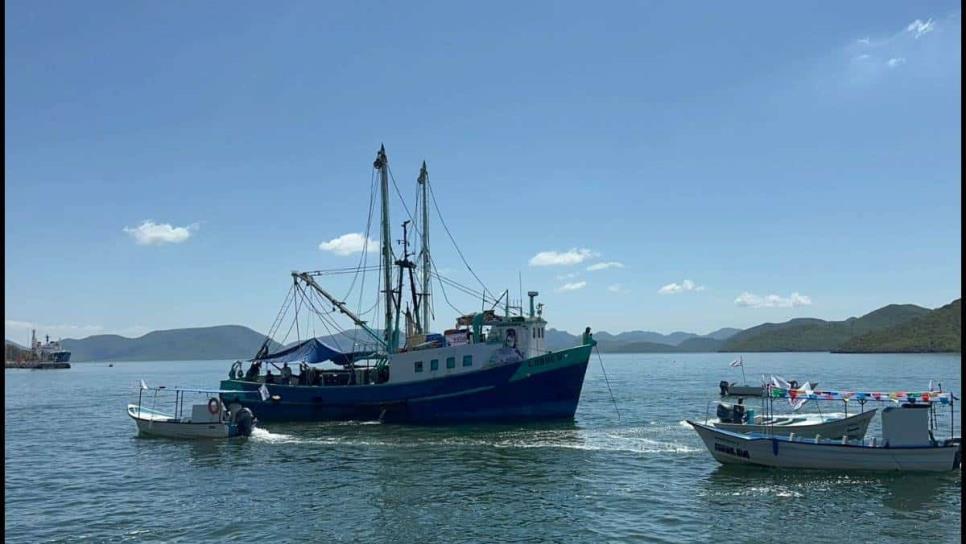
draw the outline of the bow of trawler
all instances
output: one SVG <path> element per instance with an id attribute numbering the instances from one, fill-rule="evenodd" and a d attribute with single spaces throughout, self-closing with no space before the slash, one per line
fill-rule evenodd
<path id="1" fill-rule="evenodd" d="M 429 198 L 432 193 L 425 161 L 417 180 L 420 191 L 417 214 L 402 223 L 401 252 L 394 251 L 389 225 L 389 162 L 383 147 L 374 162 L 373 204 L 377 185 L 381 212 L 378 267 L 366 262 L 370 234 L 368 227 L 358 268 L 292 273 L 293 286 L 259 353 L 245 363 L 238 360 L 220 386 L 223 402 L 245 405 L 263 421 L 374 420 L 422 423 L 557 419 L 574 417 L 591 351 L 595 343 L 588 329 L 579 345 L 556 351 L 546 349 L 543 304 L 535 305 L 536 291 L 529 291 L 529 312 L 525 314 L 522 299 L 511 305 L 508 289 L 496 298 L 470 268 L 449 231 L 445 229 L 467 268 L 483 289 L 480 293 L 438 274 L 429 250 Z M 272 340 L 289 308 L 294 308 L 294 327 L 298 328 L 300 310 L 311 313 L 330 331 L 336 314 L 353 322 L 352 331 L 341 330 L 324 341 L 315 337 L 271 350 Z M 461 314 L 452 328 L 439 333 L 430 332 L 432 280 L 446 297 L 445 286 L 474 297 L 481 311 Z M 354 273 L 363 286 L 366 272 L 378 274 L 376 303 L 365 312 L 353 309 L 321 284 L 333 274 Z M 419 251 L 410 251 L 409 231 L 419 234 Z M 377 308 L 372 314 L 378 327 L 362 317 Z M 260 396 L 246 394 L 264 387 Z M 432 196 L 433 209 L 440 211 Z"/>

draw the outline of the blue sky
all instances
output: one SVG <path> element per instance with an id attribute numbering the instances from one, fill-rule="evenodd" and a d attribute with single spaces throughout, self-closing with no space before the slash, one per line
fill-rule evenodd
<path id="1" fill-rule="evenodd" d="M 340 255 L 319 245 L 365 229 L 372 161 L 384 141 L 395 178 L 408 198 L 415 196 L 419 164 L 426 159 L 444 217 L 477 274 L 494 290 L 539 289 L 550 326 L 566 329 L 689 331 L 700 333 L 804 316 L 840 319 L 896 302 L 936 307 L 961 296 L 960 11 L 959 2 L 740 3 L 685 5 L 675 2 L 436 3 L 10 2 L 5 4 L 5 334 L 25 343 L 31 324 L 55 336 L 78 337 L 101 333 L 137 335 L 154 329 L 236 323 L 267 331 L 290 284 L 290 270 L 355 266 L 360 254 Z M 436 265 L 456 281 L 473 284 L 437 222 L 432 227 Z M 449 327 L 455 311 L 437 302 L 437 324 Z M 449 293 L 458 310 L 473 311 L 478 302 Z M 405 212 L 394 201 L 393 227 L 397 230 Z M 349 287 L 342 279 L 330 284 L 337 293 Z"/>

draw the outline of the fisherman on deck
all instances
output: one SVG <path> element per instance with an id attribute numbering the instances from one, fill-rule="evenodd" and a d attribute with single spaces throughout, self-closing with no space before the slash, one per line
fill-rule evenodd
<path id="1" fill-rule="evenodd" d="M 745 415 L 745 408 L 743 404 L 743 398 L 739 397 L 737 403 L 733 409 L 733 423 L 744 423 Z"/>
<path id="2" fill-rule="evenodd" d="M 247 371 L 245 375 L 245 379 L 249 381 L 255 381 L 260 372 L 260 362 L 253 362 Z"/>
<path id="3" fill-rule="evenodd" d="M 592 337 L 591 328 L 587 326 L 582 336 L 582 344 L 585 345 L 590 344 L 592 340 Z"/>
<path id="4" fill-rule="evenodd" d="M 292 376 L 292 372 L 287 362 L 284 362 L 281 371 L 282 384 L 289 384 Z"/>
<path id="5" fill-rule="evenodd" d="M 275 378 L 270 369 L 266 372 L 265 378 L 265 382 L 263 383 L 270 384 L 274 384 L 275 382 Z"/>

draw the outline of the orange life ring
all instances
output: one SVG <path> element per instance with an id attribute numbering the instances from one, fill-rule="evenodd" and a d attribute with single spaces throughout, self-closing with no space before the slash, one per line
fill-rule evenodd
<path id="1" fill-rule="evenodd" d="M 208 403 L 208 411 L 213 415 L 217 415 L 220 411 L 220 401 L 216 398 L 211 398 Z"/>

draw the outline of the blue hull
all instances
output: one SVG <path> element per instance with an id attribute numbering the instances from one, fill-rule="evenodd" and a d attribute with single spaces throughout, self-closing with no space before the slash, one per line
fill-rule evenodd
<path id="1" fill-rule="evenodd" d="M 56 352 L 50 353 L 49 357 L 50 361 L 55 362 L 69 362 L 70 357 L 72 352 L 62 351 L 60 352 Z"/>
<path id="2" fill-rule="evenodd" d="M 270 394 L 279 400 L 253 400 L 251 395 L 220 394 L 225 403 L 237 402 L 251 409 L 260 421 L 380 420 L 390 422 L 431 424 L 442 423 L 519 421 L 573 419 L 577 407 L 592 346 L 586 345 L 519 362 L 448 377 L 400 384 L 355 385 L 347 386 L 319 386 L 267 385 Z M 238 380 L 224 380 L 219 387 L 223 390 L 253 391 L 262 384 Z"/>

